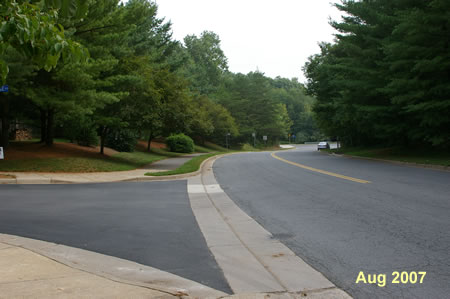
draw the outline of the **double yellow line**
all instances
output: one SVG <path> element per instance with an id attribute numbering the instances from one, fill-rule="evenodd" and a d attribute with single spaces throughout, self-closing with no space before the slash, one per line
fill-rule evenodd
<path id="1" fill-rule="evenodd" d="M 305 165 L 293 162 L 282 158 L 278 156 L 274 153 L 271 153 L 271 156 L 281 161 L 298 167 L 312 171 L 331 176 L 351 181 L 366 184 L 371 182 L 369 181 L 355 178 L 335 173 L 310 167 Z"/>

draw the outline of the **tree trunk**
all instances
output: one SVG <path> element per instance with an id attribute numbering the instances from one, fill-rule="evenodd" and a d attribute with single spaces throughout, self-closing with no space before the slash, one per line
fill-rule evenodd
<path id="1" fill-rule="evenodd" d="M 54 109 L 50 109 L 48 110 L 47 119 L 47 127 L 46 140 L 46 144 L 47 146 L 51 146 L 53 145 L 54 133 Z"/>
<path id="2" fill-rule="evenodd" d="M 103 156 L 104 155 L 104 151 L 105 141 L 107 136 L 107 132 L 108 130 L 106 126 L 103 126 L 101 130 L 100 143 L 100 152 Z"/>
<path id="3" fill-rule="evenodd" d="M 1 146 L 5 149 L 8 147 L 9 143 L 9 130 L 10 126 L 9 119 L 9 104 L 8 100 L 4 98 L 4 99 L 1 100 L 1 111 L 2 127 L 1 138 L 0 143 L 1 141 Z"/>
<path id="4" fill-rule="evenodd" d="M 148 150 L 150 153 L 151 146 L 151 142 L 154 137 L 152 131 L 149 136 L 147 148 L 147 152 Z"/>
<path id="5" fill-rule="evenodd" d="M 41 132 L 41 137 L 40 142 L 42 143 L 46 142 L 47 130 L 47 111 L 41 108 L 40 107 L 40 112 L 41 128 L 40 126 Z"/>

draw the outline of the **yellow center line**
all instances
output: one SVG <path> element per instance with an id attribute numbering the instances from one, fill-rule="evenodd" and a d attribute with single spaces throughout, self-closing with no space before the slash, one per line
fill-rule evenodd
<path id="1" fill-rule="evenodd" d="M 320 173 L 327 175 L 332 176 L 351 181 L 365 184 L 371 182 L 369 181 L 355 178 L 335 173 L 310 167 L 308 166 L 293 162 L 282 158 L 278 156 L 273 152 L 272 154 L 271 152 L 271 156 L 281 161 L 301 168 Z"/>

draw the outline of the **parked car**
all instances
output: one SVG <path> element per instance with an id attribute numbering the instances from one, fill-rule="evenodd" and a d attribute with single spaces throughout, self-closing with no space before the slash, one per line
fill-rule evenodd
<path id="1" fill-rule="evenodd" d="M 328 142 L 319 142 L 317 148 L 317 150 L 324 149 L 330 149 L 330 146 Z"/>

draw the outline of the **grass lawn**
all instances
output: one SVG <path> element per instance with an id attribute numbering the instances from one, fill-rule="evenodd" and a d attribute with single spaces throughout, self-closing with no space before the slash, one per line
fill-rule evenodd
<path id="1" fill-rule="evenodd" d="M 5 152 L 6 160 L 0 160 L 0 171 L 15 172 L 104 172 L 132 170 L 160 160 L 181 155 L 176 153 L 171 153 L 163 149 L 155 149 L 151 152 L 137 151 L 130 153 L 120 153 L 111 151 L 106 155 L 100 155 L 96 149 L 87 147 L 82 147 L 68 143 L 56 143 L 51 147 L 45 147 L 44 145 L 31 142 L 13 142 L 10 147 Z"/>
<path id="2" fill-rule="evenodd" d="M 374 148 L 370 149 L 366 148 L 346 148 L 327 150 L 329 152 L 333 152 L 339 154 L 345 154 L 355 156 L 390 160 L 423 164 L 430 164 L 435 165 L 450 166 L 450 152 L 430 149 L 419 149 L 399 148 Z"/>
<path id="3" fill-rule="evenodd" d="M 195 144 L 195 152 L 200 153 L 209 153 L 215 151 L 212 149 L 208 148 L 204 146 L 202 146 Z"/>
<path id="4" fill-rule="evenodd" d="M 5 160 L 0 162 L 0 171 L 27 172 L 102 172 L 119 171 L 132 170 L 145 165 L 167 158 L 167 156 L 152 153 L 136 152 L 131 153 L 120 153 L 111 157 L 98 155 L 98 157 L 71 157 L 49 158 L 37 158 L 14 160 Z"/>
<path id="5" fill-rule="evenodd" d="M 195 157 L 185 163 L 180 167 L 175 170 L 161 172 L 151 173 L 150 172 L 145 174 L 145 175 L 150 176 L 161 176 L 174 175 L 188 173 L 197 171 L 203 161 L 213 156 L 218 155 L 224 153 L 222 152 L 216 152 L 214 153 L 210 153 Z"/>
<path id="6" fill-rule="evenodd" d="M 217 152 L 225 152 L 229 151 L 228 149 L 217 144 L 206 141 L 204 145 L 205 148 L 210 149 Z"/>

